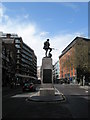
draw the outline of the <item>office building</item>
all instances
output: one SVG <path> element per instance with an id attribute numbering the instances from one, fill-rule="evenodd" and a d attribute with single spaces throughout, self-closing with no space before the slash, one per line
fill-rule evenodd
<path id="1" fill-rule="evenodd" d="M 68 79 L 72 82 L 77 83 L 82 83 L 84 78 L 86 83 L 87 82 L 88 82 L 90 78 L 89 79 L 90 69 L 90 59 L 89 61 L 90 55 L 90 39 L 80 37 L 76 37 L 62 52 L 63 53 L 59 56 L 60 68 L 60 79 L 66 79 L 64 78 Z"/>
<path id="2" fill-rule="evenodd" d="M 53 66 L 53 82 L 55 83 L 59 83 L 60 77 L 60 68 L 59 59 Z"/>
<path id="3" fill-rule="evenodd" d="M 35 54 L 33 49 L 31 49 L 28 45 L 24 43 L 21 37 L 17 37 L 19 36 L 16 34 L 10 34 L 1 32 L 0 35 L 1 40 L 2 38 L 2 64 L 3 72 L 2 70 L 3 76 L 2 75 L 3 79 L 3 82 L 4 80 L 6 84 L 7 83 L 7 75 L 9 80 L 8 80 L 9 82 L 12 77 L 12 81 L 14 78 L 14 82 L 18 82 L 22 83 L 23 81 L 27 79 L 33 82 L 37 77 L 37 58 Z M 13 72 L 13 75 L 11 75 L 11 72 Z M 9 72 L 9 75 L 6 74 Z M 8 77 L 11 76 L 10 78 Z M 12 66 L 12 70 L 11 68 Z M 5 76 L 6 78 L 4 78 Z"/>

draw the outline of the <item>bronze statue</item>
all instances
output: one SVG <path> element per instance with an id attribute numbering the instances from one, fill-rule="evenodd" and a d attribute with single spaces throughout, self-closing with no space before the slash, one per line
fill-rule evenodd
<path id="1" fill-rule="evenodd" d="M 49 40 L 48 38 L 46 42 L 44 42 L 44 46 L 43 49 L 45 49 L 46 53 L 45 52 L 45 57 L 49 57 L 51 58 L 52 57 L 51 50 L 52 52 L 52 48 L 50 48 L 50 45 Z M 48 49 L 49 51 L 48 56 L 47 55 Z"/>

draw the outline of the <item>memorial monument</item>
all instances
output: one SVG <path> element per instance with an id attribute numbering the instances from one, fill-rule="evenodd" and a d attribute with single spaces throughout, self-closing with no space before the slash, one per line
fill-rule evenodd
<path id="1" fill-rule="evenodd" d="M 42 81 L 40 87 L 40 88 L 37 93 L 34 94 L 29 96 L 28 100 L 38 101 L 45 102 L 57 101 L 61 101 L 65 99 L 63 96 L 63 94 L 61 93 L 54 87 L 53 82 L 53 73 L 52 73 L 53 71 L 52 58 L 51 59 L 52 55 L 51 53 L 52 49 L 50 46 L 49 40 L 48 38 L 46 42 L 44 42 L 44 46 L 43 48 L 45 51 L 45 57 L 42 58 L 42 67 L 41 72 L 42 70 L 41 74 L 42 72 L 42 78 L 41 76 Z"/>
<path id="2" fill-rule="evenodd" d="M 44 47 L 43 48 L 45 51 L 45 56 L 42 60 L 42 79 L 43 83 L 52 83 L 53 82 L 52 79 L 53 79 L 52 72 L 53 67 L 52 66 L 52 57 L 51 59 L 52 55 L 51 53 L 52 49 L 51 47 L 50 49 L 50 45 L 49 40 L 48 38 L 46 42 L 44 42 Z M 46 54 L 48 53 L 48 55 Z M 48 52 L 48 51 L 49 51 L 50 52 Z"/>
<path id="3" fill-rule="evenodd" d="M 53 75 L 52 70 L 53 72 L 52 58 L 51 59 L 52 55 L 51 53 L 52 49 L 50 46 L 49 40 L 48 38 L 46 42 L 44 42 L 44 47 L 43 48 L 45 51 L 45 57 L 43 57 L 42 62 L 42 87 L 40 89 L 40 95 L 45 95 L 46 96 L 50 95 L 54 95 L 55 91 L 53 85 Z"/>

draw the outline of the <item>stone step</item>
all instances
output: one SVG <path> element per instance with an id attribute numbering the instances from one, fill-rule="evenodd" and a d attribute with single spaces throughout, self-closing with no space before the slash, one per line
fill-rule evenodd
<path id="1" fill-rule="evenodd" d="M 55 89 L 53 88 L 40 88 L 40 96 L 54 96 L 55 94 Z"/>
<path id="2" fill-rule="evenodd" d="M 41 88 L 54 88 L 54 85 L 52 84 L 43 84 L 42 83 Z"/>

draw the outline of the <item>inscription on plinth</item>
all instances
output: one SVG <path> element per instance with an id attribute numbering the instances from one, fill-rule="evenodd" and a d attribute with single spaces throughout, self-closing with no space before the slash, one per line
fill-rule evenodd
<path id="1" fill-rule="evenodd" d="M 52 58 L 44 57 L 42 60 L 42 88 L 40 88 L 40 96 L 54 96 L 55 95 L 55 91 L 53 86 L 53 82 L 52 69 L 53 69 L 52 62 Z"/>
<path id="2" fill-rule="evenodd" d="M 48 57 L 42 59 L 42 77 L 43 83 L 52 83 L 52 58 L 46 58 Z"/>
<path id="3" fill-rule="evenodd" d="M 43 69 L 43 83 L 52 83 L 52 70 L 50 69 Z"/>

